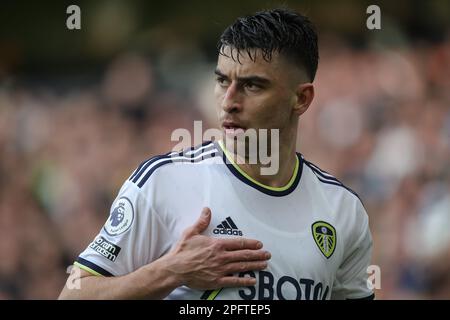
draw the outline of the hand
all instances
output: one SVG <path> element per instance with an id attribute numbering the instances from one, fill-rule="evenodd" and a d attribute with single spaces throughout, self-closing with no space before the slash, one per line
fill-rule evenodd
<path id="1" fill-rule="evenodd" d="M 241 277 L 230 275 L 234 273 L 255 270 L 264 270 L 267 266 L 267 260 L 271 257 L 270 253 L 261 249 L 263 245 L 260 241 L 243 238 L 222 239 L 201 235 L 211 222 L 211 210 L 208 208 L 203 208 L 201 215 L 195 224 L 184 231 L 181 238 L 173 249 L 165 257 L 167 268 L 173 275 L 179 279 L 180 283 L 194 289 L 203 290 L 215 289 L 225 287 L 238 287 L 251 286 L 256 284 L 256 279 L 249 277 Z"/>

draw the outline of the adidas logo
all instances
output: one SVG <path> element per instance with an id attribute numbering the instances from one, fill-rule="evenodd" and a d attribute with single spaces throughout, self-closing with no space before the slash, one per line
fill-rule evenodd
<path id="1" fill-rule="evenodd" d="M 230 217 L 227 217 L 221 224 L 217 225 L 217 226 L 213 231 L 214 234 L 235 235 L 236 236 L 243 236 L 242 230 L 241 232 Z"/>

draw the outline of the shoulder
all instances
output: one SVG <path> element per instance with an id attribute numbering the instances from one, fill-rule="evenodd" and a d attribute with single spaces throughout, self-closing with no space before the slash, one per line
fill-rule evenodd
<path id="1" fill-rule="evenodd" d="M 362 201 L 359 195 L 353 190 L 344 184 L 338 179 L 334 176 L 328 172 L 318 167 L 318 166 L 304 158 L 304 156 L 300 154 L 300 158 L 301 157 L 304 164 L 305 170 L 309 171 L 312 178 L 315 181 L 327 192 L 342 196 L 349 200 L 349 201 L 358 202 L 362 205 Z"/>
<path id="2" fill-rule="evenodd" d="M 218 158 L 219 152 L 215 143 L 211 141 L 208 141 L 203 144 L 180 151 L 172 151 L 162 155 L 156 155 L 144 161 L 136 168 L 126 182 L 134 183 L 137 187 L 141 188 L 148 183 L 151 179 L 158 175 L 161 171 L 166 170 L 165 172 L 177 172 L 197 164 L 206 164 Z M 175 164 L 183 164 L 188 166 L 175 166 Z"/>
<path id="3" fill-rule="evenodd" d="M 302 155 L 304 166 L 304 171 L 308 171 L 308 181 L 316 187 L 319 193 L 324 196 L 319 200 L 326 201 L 329 205 L 330 212 L 336 224 L 344 235 L 345 242 L 347 243 L 346 247 L 352 250 L 364 241 L 370 246 L 371 242 L 371 238 L 369 226 L 369 217 L 359 195 L 331 174 L 323 170 L 316 165 L 304 159 Z"/>

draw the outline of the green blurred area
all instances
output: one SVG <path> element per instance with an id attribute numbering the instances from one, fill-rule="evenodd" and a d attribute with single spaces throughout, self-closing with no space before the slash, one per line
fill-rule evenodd
<path id="1" fill-rule="evenodd" d="M 382 1 L 271 1 L 250 0 L 246 1 L 149 1 L 139 0 L 127 1 L 121 0 L 65 1 L 3 1 L 0 6 L 0 68 L 9 72 L 25 74 L 34 72 L 45 73 L 77 73 L 94 70 L 124 50 L 132 50 L 150 54 L 159 54 L 172 47 L 187 45 L 203 49 L 211 61 L 215 58 L 217 38 L 225 27 L 238 16 L 249 14 L 262 9 L 277 7 L 285 5 L 306 14 L 315 22 L 321 35 L 326 34 L 336 35 L 350 46 L 357 47 L 364 47 L 374 40 L 392 45 L 402 45 L 417 42 L 439 42 L 447 38 L 450 25 L 450 1 L 442 0 L 422 1 L 418 0 Z M 372 32 L 366 28 L 366 8 L 371 4 L 380 5 L 382 16 L 382 30 Z M 67 30 L 66 25 L 67 14 L 65 9 L 72 4 L 77 4 L 81 9 L 82 30 Z"/>

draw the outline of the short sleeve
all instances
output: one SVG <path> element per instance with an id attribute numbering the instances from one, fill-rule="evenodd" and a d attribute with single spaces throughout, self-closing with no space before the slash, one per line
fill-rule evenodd
<path id="1" fill-rule="evenodd" d="M 344 259 L 338 270 L 332 292 L 331 299 L 374 299 L 374 294 L 373 290 L 369 288 L 367 280 L 369 275 L 367 269 L 371 262 L 372 254 L 372 239 L 368 221 L 368 216 L 360 202 L 357 208 L 358 219 L 356 219 L 357 226 L 355 228 L 356 232 L 354 238 Z"/>
<path id="2" fill-rule="evenodd" d="M 165 226 L 150 202 L 133 182 L 126 181 L 112 204 L 109 217 L 99 233 L 86 249 L 80 254 L 75 264 L 81 268 L 95 275 L 116 276 L 128 274 L 157 259 L 170 249 L 170 237 Z"/>

